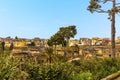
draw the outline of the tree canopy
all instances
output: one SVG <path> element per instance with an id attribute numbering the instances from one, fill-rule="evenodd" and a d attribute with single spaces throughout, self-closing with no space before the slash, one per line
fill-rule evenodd
<path id="1" fill-rule="evenodd" d="M 59 28 L 59 31 L 52 36 L 51 37 L 48 41 L 48 45 L 50 46 L 63 44 L 62 45 L 62 46 L 66 46 L 68 44 L 68 40 L 72 37 L 73 39 L 74 37 L 77 33 L 76 26 L 72 25 L 73 26 L 63 27 Z"/>

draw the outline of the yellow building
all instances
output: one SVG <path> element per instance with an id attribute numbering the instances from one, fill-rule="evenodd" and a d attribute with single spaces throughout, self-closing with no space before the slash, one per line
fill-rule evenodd
<path id="1" fill-rule="evenodd" d="M 74 46 L 75 42 L 74 40 L 69 40 L 69 46 Z"/>
<path id="2" fill-rule="evenodd" d="M 24 41 L 16 41 L 18 42 L 14 42 L 14 47 L 25 47 L 26 46 L 26 42 Z"/>
<path id="3" fill-rule="evenodd" d="M 120 36 L 118 36 L 116 42 L 115 40 L 116 44 L 120 44 Z"/>
<path id="4" fill-rule="evenodd" d="M 68 45 L 71 46 L 76 46 L 74 45 L 79 44 L 79 40 L 69 40 L 69 41 Z"/>
<path id="5" fill-rule="evenodd" d="M 97 41 L 101 38 L 92 38 L 92 45 L 96 45 Z"/>
<path id="6" fill-rule="evenodd" d="M 5 43 L 5 47 L 10 47 L 11 43 L 7 42 Z"/>

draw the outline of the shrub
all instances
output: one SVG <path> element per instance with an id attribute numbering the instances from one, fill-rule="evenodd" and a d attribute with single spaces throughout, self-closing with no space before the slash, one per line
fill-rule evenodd
<path id="1" fill-rule="evenodd" d="M 12 57 L 12 58 L 8 56 L 2 56 L 1 58 L 0 56 L 1 61 L 0 59 L 0 79 L 3 80 L 17 80 L 22 78 L 26 76 L 25 75 L 24 72 L 21 71 L 19 67 L 20 65 L 20 61 L 19 60 Z"/>
<path id="2" fill-rule="evenodd" d="M 28 76 L 27 80 L 69 80 L 69 77 L 72 71 L 72 67 L 73 68 L 71 64 L 65 63 L 61 63 L 57 64 L 59 63 L 55 63 L 53 64 L 43 65 L 35 64 L 37 65 L 26 64 L 25 70 L 27 70 L 25 71 L 29 74 L 29 78 Z"/>
<path id="3" fill-rule="evenodd" d="M 94 80 L 92 79 L 92 75 L 89 71 L 87 72 L 83 72 L 77 73 L 73 71 L 71 75 L 71 80 Z"/>
<path id="4" fill-rule="evenodd" d="M 92 78 L 94 80 L 98 80 L 109 75 L 110 74 L 111 74 L 119 70 L 120 70 L 120 59 L 119 58 L 115 58 L 117 59 L 113 61 L 111 58 L 100 59 L 96 58 L 95 59 L 87 60 L 73 61 L 72 63 L 75 67 L 74 66 L 74 71 L 78 73 L 79 74 L 80 72 L 84 72 L 91 71 L 89 72 L 93 75 Z"/>

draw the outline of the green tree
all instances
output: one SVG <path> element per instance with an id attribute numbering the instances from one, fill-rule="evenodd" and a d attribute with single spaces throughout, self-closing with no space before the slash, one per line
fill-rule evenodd
<path id="1" fill-rule="evenodd" d="M 115 25 L 115 14 L 120 12 L 120 8 L 116 2 L 116 0 L 90 0 L 90 6 L 89 4 L 88 9 L 91 13 L 96 12 L 101 13 L 105 13 L 109 14 L 109 18 L 107 19 L 110 19 L 111 23 L 111 58 L 113 58 L 114 60 L 115 56 L 115 32 L 116 34 Z M 103 9 L 103 5 L 101 5 L 107 3 L 108 2 L 112 2 L 112 9 L 110 6 L 110 9 L 106 10 Z"/>
<path id="2" fill-rule="evenodd" d="M 55 46 L 55 50 L 56 49 L 56 45 L 60 45 L 61 44 L 64 48 L 64 54 L 66 55 L 65 47 L 68 45 L 69 40 L 72 36 L 73 39 L 74 37 L 77 33 L 76 26 L 72 25 L 74 26 L 62 27 L 61 27 L 57 33 L 52 36 L 51 37 L 48 41 L 48 45 L 51 46 Z"/>
<path id="3" fill-rule="evenodd" d="M 76 26 L 72 25 L 72 26 L 65 27 L 61 27 L 59 31 L 59 32 L 62 36 L 64 39 L 65 40 L 66 40 L 68 46 L 69 39 L 72 37 L 73 39 L 74 37 L 77 33 Z"/>
<path id="4" fill-rule="evenodd" d="M 57 33 L 52 36 L 51 37 L 48 41 L 47 43 L 48 45 L 53 47 L 54 45 L 55 51 L 56 54 L 56 46 L 62 44 L 63 44 L 64 40 L 64 38 L 58 33 Z"/>
<path id="5" fill-rule="evenodd" d="M 48 41 L 48 45 L 50 46 L 62 44 L 62 46 L 66 46 L 64 45 L 68 44 L 68 42 L 71 37 L 74 38 L 74 37 L 77 33 L 76 26 L 72 25 L 74 26 L 62 27 L 61 27 L 57 33 L 55 35 L 51 36 L 51 37 Z M 67 43 L 66 44 L 66 42 L 67 42 Z"/>
<path id="6" fill-rule="evenodd" d="M 13 50 L 14 44 L 13 46 L 13 41 L 10 45 L 10 50 Z"/>
<path id="7" fill-rule="evenodd" d="M 5 48 L 5 42 L 3 40 L 1 44 L 2 44 L 2 49 L 4 52 Z"/>
<path id="8" fill-rule="evenodd" d="M 16 36 L 15 39 L 16 40 L 19 38 Z"/>
<path id="9" fill-rule="evenodd" d="M 48 41 L 48 45 L 51 46 L 56 45 L 54 46 L 62 44 L 64 40 L 64 38 L 61 34 L 57 32 L 57 33 L 52 36 L 51 37 Z"/>
<path id="10" fill-rule="evenodd" d="M 64 47 L 64 54 L 66 57 L 66 51 L 65 47 L 67 46 L 68 48 L 69 40 L 72 36 L 73 39 L 74 37 L 77 33 L 76 26 L 72 25 L 72 26 L 65 27 L 61 27 L 59 30 L 59 34 L 62 35 L 63 39 L 64 38 L 62 42 L 62 46 Z"/>
<path id="11" fill-rule="evenodd" d="M 52 47 L 48 47 L 47 49 L 46 47 L 46 54 L 47 52 L 49 59 L 50 64 L 52 61 L 53 49 Z"/>

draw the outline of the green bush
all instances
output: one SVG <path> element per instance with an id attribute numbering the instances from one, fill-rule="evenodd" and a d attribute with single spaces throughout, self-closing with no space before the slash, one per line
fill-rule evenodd
<path id="1" fill-rule="evenodd" d="M 69 80 L 70 75 L 72 71 L 73 66 L 71 64 L 65 63 L 61 63 L 57 64 L 59 63 L 56 63 L 52 64 L 43 65 L 35 64 L 37 65 L 26 64 L 25 68 L 26 72 L 30 75 L 29 76 L 27 79 L 28 80 Z"/>
<path id="2" fill-rule="evenodd" d="M 0 59 L 0 79 L 3 80 L 17 80 L 23 78 L 23 75 L 25 78 L 25 74 L 21 71 L 19 67 L 20 67 L 20 61 L 19 60 L 12 57 L 12 58 L 8 56 L 2 56 L 1 58 L 0 56 L 1 61 Z"/>
<path id="3" fill-rule="evenodd" d="M 89 72 L 93 75 L 92 78 L 94 80 L 98 80 L 102 78 L 107 76 L 108 75 L 113 73 L 119 70 L 120 70 L 120 58 L 118 58 L 115 60 L 114 61 L 110 58 L 101 59 L 95 58 L 97 59 L 85 60 L 77 61 L 73 61 L 72 63 L 75 67 L 74 66 L 74 71 L 78 73 L 80 72 L 84 72 L 91 71 Z"/>
<path id="4" fill-rule="evenodd" d="M 92 78 L 92 74 L 88 71 L 89 72 L 85 72 L 77 73 L 73 71 L 71 75 L 71 80 L 94 80 Z"/>
<path id="5" fill-rule="evenodd" d="M 64 62 L 65 63 L 59 62 L 58 62 L 50 64 L 49 63 L 47 64 L 36 64 L 26 63 L 25 68 L 25 72 L 26 72 L 30 75 L 27 78 L 27 80 L 99 80 L 104 77 L 117 71 L 120 70 L 120 60 L 119 58 L 114 61 L 110 58 L 102 59 L 95 58 L 97 59 L 85 60 L 73 61 L 72 63 Z"/>

